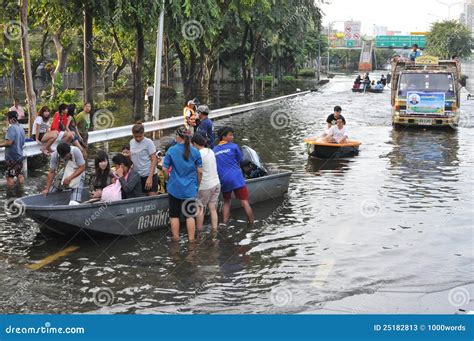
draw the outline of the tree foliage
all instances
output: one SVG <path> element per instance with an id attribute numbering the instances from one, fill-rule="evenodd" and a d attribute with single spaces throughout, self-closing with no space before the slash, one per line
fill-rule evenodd
<path id="1" fill-rule="evenodd" d="M 431 26 L 431 30 L 427 37 L 427 53 L 444 59 L 449 59 L 453 56 L 464 57 L 469 57 L 471 54 L 471 50 L 473 42 L 470 30 L 466 25 L 455 20 L 445 20 L 447 21 L 437 22 Z"/>
<path id="2" fill-rule="evenodd" d="M 84 70 L 83 13 L 86 8 L 92 9 L 93 21 L 93 58 L 95 79 L 106 79 L 111 75 L 114 88 L 123 83 L 123 77 L 128 77 L 133 85 L 134 113 L 136 117 L 143 106 L 143 93 L 146 82 L 152 79 L 155 60 L 156 36 L 159 15 L 164 3 L 165 25 L 164 30 L 168 65 L 179 65 L 181 79 L 187 95 L 191 97 L 197 88 L 209 88 L 215 76 L 218 64 L 229 69 L 235 78 L 243 82 L 247 94 L 250 90 L 250 85 L 261 75 L 270 75 L 280 80 L 286 75 L 297 76 L 299 70 L 317 58 L 318 52 L 324 53 L 327 45 L 321 33 L 321 13 L 318 1 L 310 0 L 141 0 L 29 0 L 29 27 L 33 74 L 40 65 L 45 65 L 50 73 L 50 82 L 66 71 L 80 71 Z M 3 52 L 0 52 L 0 76 L 16 72 L 21 79 L 21 66 L 18 42 L 2 38 Z M 9 2 L 8 9 L 0 15 L 1 22 L 6 24 L 11 20 L 18 20 L 17 6 Z M 53 93 L 61 90 L 51 86 Z"/>

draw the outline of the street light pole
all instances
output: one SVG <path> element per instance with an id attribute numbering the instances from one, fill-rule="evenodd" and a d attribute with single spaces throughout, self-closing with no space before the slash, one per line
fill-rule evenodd
<path id="1" fill-rule="evenodd" d="M 437 0 L 437 2 L 448 7 L 448 18 L 450 21 L 451 17 L 451 7 L 456 5 L 463 4 L 463 2 L 458 2 L 451 4 L 450 4 Z"/>
<path id="2" fill-rule="evenodd" d="M 328 33 L 327 37 L 328 39 L 327 56 L 327 76 L 329 76 L 330 66 L 330 36 L 331 22 L 329 22 L 328 25 Z"/>

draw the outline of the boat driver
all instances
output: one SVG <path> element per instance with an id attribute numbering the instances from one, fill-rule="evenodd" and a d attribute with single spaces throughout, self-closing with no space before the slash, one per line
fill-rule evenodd
<path id="1" fill-rule="evenodd" d="M 340 106 L 335 106 L 334 109 L 334 113 L 329 115 L 327 118 L 326 123 L 327 121 L 327 129 L 329 129 L 333 126 L 336 125 L 336 122 L 338 118 L 342 118 L 343 124 L 345 125 L 346 123 L 345 118 L 341 115 L 342 109 Z"/>

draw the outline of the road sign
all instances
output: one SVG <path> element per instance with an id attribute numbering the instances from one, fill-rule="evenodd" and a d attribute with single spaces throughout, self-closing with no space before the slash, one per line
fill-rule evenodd
<path id="1" fill-rule="evenodd" d="M 414 44 L 418 44 L 419 48 L 423 48 L 426 47 L 426 36 L 376 36 L 376 48 L 410 48 Z"/>
<path id="2" fill-rule="evenodd" d="M 360 40 L 361 34 L 361 22 L 359 21 L 347 21 L 344 23 L 345 35 L 345 39 L 348 40 Z"/>

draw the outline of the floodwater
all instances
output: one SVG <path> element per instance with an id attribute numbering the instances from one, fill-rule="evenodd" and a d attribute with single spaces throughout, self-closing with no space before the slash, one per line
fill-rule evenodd
<path id="1" fill-rule="evenodd" d="M 217 236 L 211 236 L 208 226 L 197 245 L 188 246 L 184 238 L 179 245 L 172 244 L 167 230 L 126 237 L 64 239 L 40 230 L 40 226 L 28 218 L 11 218 L 2 209 L 0 219 L 0 297 L 2 313 L 229 313 L 458 313 L 472 308 L 473 288 L 473 225 L 474 101 L 463 100 L 461 127 L 454 131 L 394 130 L 390 123 L 390 94 L 353 94 L 350 90 L 352 77 L 338 76 L 318 92 L 286 102 L 280 106 L 246 113 L 216 122 L 218 126 L 229 124 L 235 127 L 238 143 L 250 145 L 258 152 L 269 167 L 293 171 L 287 198 L 253 206 L 258 221 L 252 226 L 247 226 L 242 212 L 234 212 L 230 226 L 220 229 Z M 352 159 L 333 161 L 308 160 L 302 139 L 322 132 L 325 118 L 335 105 L 342 105 L 352 138 L 363 141 L 360 155 Z M 25 267 L 72 245 L 78 248 L 37 271 Z M 37 192 L 43 187 L 45 168 L 32 173 L 24 192 L 28 194 Z M 6 193 L 2 186 L 1 200 L 23 193 Z"/>

